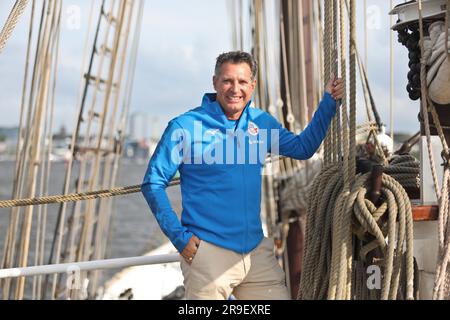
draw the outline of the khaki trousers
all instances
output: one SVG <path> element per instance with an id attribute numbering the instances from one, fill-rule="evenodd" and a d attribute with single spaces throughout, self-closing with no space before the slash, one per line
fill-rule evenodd
<path id="1" fill-rule="evenodd" d="M 232 293 L 238 300 L 291 300 L 286 285 L 285 274 L 279 265 L 274 254 L 274 243 L 272 239 L 266 238 L 252 251 L 247 254 L 240 254 L 214 245 L 205 241 L 201 241 L 191 266 L 181 257 L 181 267 L 184 278 L 185 293 L 188 300 L 227 300 Z"/>

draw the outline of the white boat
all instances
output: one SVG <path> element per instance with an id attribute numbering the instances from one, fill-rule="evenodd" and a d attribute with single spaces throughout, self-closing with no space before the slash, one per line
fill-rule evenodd
<path id="1" fill-rule="evenodd" d="M 126 268 L 107 281 L 99 293 L 103 300 L 155 300 L 172 299 L 177 300 L 184 297 L 183 277 L 181 271 L 179 263 L 166 263 L 163 264 L 133 267 Z M 157 255 L 172 254 L 177 252 L 174 246 L 169 242 L 148 253 L 144 256 L 152 256 Z"/>

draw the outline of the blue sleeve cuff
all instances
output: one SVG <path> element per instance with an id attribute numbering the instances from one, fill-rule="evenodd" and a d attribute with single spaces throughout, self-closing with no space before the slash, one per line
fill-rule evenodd
<path id="1" fill-rule="evenodd" d="M 325 92 L 321 103 L 320 106 L 324 105 L 326 113 L 330 115 L 330 116 L 334 116 L 336 113 L 337 112 L 336 101 L 329 92 Z"/>
<path id="2" fill-rule="evenodd" d="M 186 231 L 184 232 L 183 232 L 182 236 L 176 239 L 172 240 L 172 243 L 181 255 L 182 252 L 189 242 L 189 241 L 193 235 L 191 232 L 187 231 Z"/>

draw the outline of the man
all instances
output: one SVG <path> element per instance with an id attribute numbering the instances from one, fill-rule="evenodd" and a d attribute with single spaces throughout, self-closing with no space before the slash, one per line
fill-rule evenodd
<path id="1" fill-rule="evenodd" d="M 283 128 L 277 120 L 262 110 L 250 107 L 252 95 L 256 85 L 257 63 L 250 54 L 243 52 L 229 52 L 218 56 L 213 81 L 216 94 L 205 94 L 201 106 L 170 121 L 149 164 L 142 186 L 142 191 L 161 228 L 182 255 L 181 263 L 187 299 L 228 299 L 232 293 L 237 299 L 253 300 L 258 299 L 290 299 L 285 280 L 285 275 L 276 260 L 273 249 L 273 240 L 264 238 L 260 216 L 261 186 L 261 175 L 266 153 L 276 153 L 298 159 L 308 159 L 316 152 L 325 137 L 330 123 L 336 112 L 336 100 L 341 99 L 344 93 L 342 80 L 332 77 L 326 88 L 327 92 L 309 126 L 298 136 Z M 171 207 L 165 189 L 178 169 L 180 174 L 183 210 L 180 221 Z"/>

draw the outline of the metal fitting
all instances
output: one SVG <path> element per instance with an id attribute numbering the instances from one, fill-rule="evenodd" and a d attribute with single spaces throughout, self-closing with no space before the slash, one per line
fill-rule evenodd
<path id="1" fill-rule="evenodd" d="M 443 150 L 441 153 L 441 157 L 443 161 L 442 167 L 443 166 L 445 168 L 450 168 L 450 154 L 448 150 Z"/>

